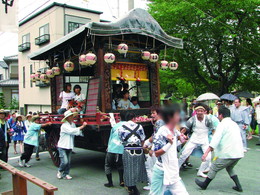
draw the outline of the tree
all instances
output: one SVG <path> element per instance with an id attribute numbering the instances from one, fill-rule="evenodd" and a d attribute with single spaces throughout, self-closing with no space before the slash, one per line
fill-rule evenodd
<path id="1" fill-rule="evenodd" d="M 6 106 L 5 104 L 4 95 L 3 93 L 0 93 L 0 109 L 5 109 L 5 105 Z"/>
<path id="2" fill-rule="evenodd" d="M 10 111 L 11 110 L 15 110 L 19 109 L 19 102 L 16 98 L 12 98 L 11 102 L 9 106 Z"/>
<path id="3" fill-rule="evenodd" d="M 169 50 L 167 55 L 172 55 L 175 51 L 174 58 L 179 64 L 179 69 L 172 73 L 172 78 L 176 75 L 180 76 L 186 83 L 194 87 L 199 86 L 195 93 L 209 91 L 214 92 L 220 95 L 238 87 L 242 90 L 247 89 L 247 84 L 250 83 L 251 90 L 260 91 L 258 68 L 256 64 L 259 64 L 260 50 L 258 42 L 259 36 L 259 2 L 256 0 L 171 0 L 154 0 L 150 5 L 150 12 L 168 34 L 176 37 L 183 38 L 184 42 L 184 49 Z M 238 80 L 240 85 L 235 85 Z M 245 77 L 247 82 L 244 83 Z"/>

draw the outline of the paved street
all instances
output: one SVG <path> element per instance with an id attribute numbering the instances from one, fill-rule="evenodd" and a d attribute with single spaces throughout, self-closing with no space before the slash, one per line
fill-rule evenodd
<path id="1" fill-rule="evenodd" d="M 35 155 L 29 163 L 33 166 L 30 168 L 22 168 L 23 170 L 52 184 L 58 187 L 60 189 L 54 194 L 63 195 L 79 195 L 83 194 L 96 195 L 122 195 L 127 194 L 125 190 L 118 186 L 118 176 L 116 172 L 113 176 L 116 187 L 108 189 L 103 186 L 106 181 L 103 168 L 105 154 L 102 153 L 79 149 L 75 149 L 76 154 L 72 154 L 72 164 L 71 175 L 73 176 L 73 180 L 69 181 L 56 179 L 57 168 L 53 166 L 50 158 L 47 152 L 40 153 L 41 161 L 35 161 Z M 181 172 L 181 176 L 185 184 L 190 195 L 198 195 L 202 194 L 219 195 L 241 194 L 250 195 L 259 195 L 260 193 L 259 187 L 260 173 L 259 161 L 260 159 L 260 147 L 255 145 L 256 141 L 255 137 L 249 144 L 250 150 L 246 153 L 246 157 L 240 161 L 236 168 L 238 174 L 244 190 L 244 193 L 239 193 L 232 190 L 233 183 L 225 171 L 221 171 L 210 185 L 207 191 L 202 191 L 195 185 L 194 181 L 196 173 L 196 169 L 194 169 L 199 166 L 199 159 L 193 157 L 191 161 L 195 168 L 184 171 Z M 2 180 L 0 180 L 0 192 L 6 191 L 11 189 L 11 175 L 6 171 L 0 170 L 2 174 Z M 42 194 L 42 191 L 37 187 L 31 184 L 28 184 L 28 190 L 30 195 Z M 18 155 L 13 155 L 13 150 L 11 147 L 10 152 L 10 164 L 18 168 L 18 162 L 17 164 Z M 140 192 L 145 195 L 149 193 L 145 191 Z M 145 184 L 139 184 L 140 189 Z"/>

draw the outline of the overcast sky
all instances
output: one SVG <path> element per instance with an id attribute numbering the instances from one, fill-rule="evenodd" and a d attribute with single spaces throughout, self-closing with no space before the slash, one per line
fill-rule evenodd
<path id="1" fill-rule="evenodd" d="M 103 12 L 100 18 L 107 20 L 112 21 L 119 17 L 124 15 L 128 10 L 128 0 L 85 0 L 87 1 L 81 0 L 56 0 L 56 2 L 64 3 L 77 6 L 84 7 L 90 9 L 101 11 Z M 16 33 L 0 32 L 0 61 L 5 56 L 13 55 L 18 54 L 18 37 Z M 18 15 L 19 21 L 29 15 L 29 14 L 34 12 L 34 10 L 41 6 L 42 6 L 39 10 L 53 2 L 53 0 L 19 0 Z M 146 3 L 147 5 L 147 0 L 135 0 L 135 8 L 139 7 L 140 8 L 147 8 Z M 119 3 L 119 11 L 118 11 L 118 1 Z"/>

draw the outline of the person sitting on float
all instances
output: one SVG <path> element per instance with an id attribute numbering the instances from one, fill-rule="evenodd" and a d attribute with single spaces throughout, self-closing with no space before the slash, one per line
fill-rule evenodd
<path id="1" fill-rule="evenodd" d="M 76 107 L 77 107 L 79 113 L 82 114 L 83 114 L 83 108 L 86 102 L 86 98 L 84 94 L 82 93 L 81 92 L 81 86 L 79 85 L 75 85 L 73 89 L 73 90 L 75 94 L 75 95 L 74 99 L 77 105 Z"/>
<path id="2" fill-rule="evenodd" d="M 59 96 L 59 101 L 62 101 L 62 104 L 59 110 L 58 109 L 58 114 L 60 114 L 60 115 L 64 114 L 64 111 L 65 113 L 67 109 L 68 111 L 69 101 L 70 100 L 74 99 L 75 95 L 71 90 L 72 87 L 70 83 L 66 83 L 64 86 L 64 91 L 61 92 Z"/>
<path id="3" fill-rule="evenodd" d="M 131 101 L 130 108 L 133 109 L 140 109 L 140 107 L 138 103 L 138 97 L 137 96 L 133 96 L 131 99 Z"/>
<path id="4" fill-rule="evenodd" d="M 129 91 L 123 91 L 122 93 L 123 97 L 118 103 L 118 109 L 122 110 L 126 110 L 131 109 L 130 107 L 131 103 L 129 99 Z"/>

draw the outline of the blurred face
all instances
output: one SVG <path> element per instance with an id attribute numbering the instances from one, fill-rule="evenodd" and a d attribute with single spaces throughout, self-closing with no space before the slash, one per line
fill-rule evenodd
<path id="1" fill-rule="evenodd" d="M 18 117 L 17 119 L 18 121 L 22 121 L 22 117 Z"/>
<path id="2" fill-rule="evenodd" d="M 12 114 L 12 118 L 16 118 L 16 114 L 14 114 L 16 113 Z"/>
<path id="3" fill-rule="evenodd" d="M 223 118 L 222 114 L 220 114 L 219 113 L 218 118 L 221 122 L 223 119 Z"/>
<path id="4" fill-rule="evenodd" d="M 151 113 L 151 117 L 155 120 L 158 120 L 159 116 L 157 112 L 156 111 L 152 111 Z"/>
<path id="5" fill-rule="evenodd" d="M 2 114 L 0 114 L 0 119 L 5 119 L 5 114 L 0 113 Z"/>
<path id="6" fill-rule="evenodd" d="M 234 104 L 236 108 L 240 107 L 241 104 L 237 98 L 234 102 Z"/>
<path id="7" fill-rule="evenodd" d="M 27 120 L 30 121 L 31 121 L 32 117 L 33 116 L 29 116 L 28 118 L 27 116 Z"/>
<path id="8" fill-rule="evenodd" d="M 178 112 L 176 113 L 175 113 L 173 117 L 170 119 L 170 123 L 174 125 L 178 124 L 180 121 L 180 113 Z"/>
<path id="9" fill-rule="evenodd" d="M 76 94 L 80 94 L 81 91 L 80 88 L 76 88 L 75 91 Z"/>
<path id="10" fill-rule="evenodd" d="M 205 114 L 205 110 L 203 109 L 197 109 L 196 112 L 198 118 L 203 118 L 204 114 Z"/>
<path id="11" fill-rule="evenodd" d="M 66 120 L 71 123 L 73 121 L 74 117 L 72 114 L 71 116 L 67 117 Z"/>
<path id="12" fill-rule="evenodd" d="M 71 91 L 71 85 L 68 85 L 67 87 L 67 91 Z"/>
<path id="13" fill-rule="evenodd" d="M 134 105 L 137 105 L 138 102 L 136 101 L 132 101 L 133 106 Z"/>
<path id="14" fill-rule="evenodd" d="M 34 122 L 38 124 L 40 123 L 40 119 L 36 119 Z"/>
<path id="15" fill-rule="evenodd" d="M 127 93 L 124 95 L 124 99 L 128 99 L 129 97 L 129 93 Z"/>

